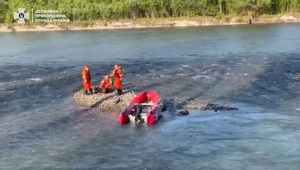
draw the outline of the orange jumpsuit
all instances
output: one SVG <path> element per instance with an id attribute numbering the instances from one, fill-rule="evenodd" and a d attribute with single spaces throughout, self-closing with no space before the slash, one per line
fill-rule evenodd
<path id="1" fill-rule="evenodd" d="M 123 71 L 121 67 L 118 67 L 120 68 L 114 70 L 111 75 L 112 76 L 116 77 L 115 78 L 115 86 L 117 90 L 122 90 L 123 86 L 122 88 L 123 75 Z"/>
<path id="2" fill-rule="evenodd" d="M 89 68 L 85 66 L 82 71 L 82 79 L 85 92 L 86 91 L 92 90 L 91 76 Z"/>
<path id="3" fill-rule="evenodd" d="M 100 89 L 103 91 L 101 92 L 108 92 L 113 90 L 113 86 L 112 79 L 110 78 L 105 78 L 101 81 L 100 85 Z"/>

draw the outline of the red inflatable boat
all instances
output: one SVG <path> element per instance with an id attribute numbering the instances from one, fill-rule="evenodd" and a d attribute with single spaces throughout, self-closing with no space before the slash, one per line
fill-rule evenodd
<path id="1" fill-rule="evenodd" d="M 161 112 L 162 111 L 164 111 L 165 107 L 165 106 L 159 95 L 156 91 L 147 91 L 141 93 L 134 98 L 129 105 L 119 116 L 118 120 L 120 124 L 126 124 L 130 122 L 130 121 L 137 122 L 145 122 L 150 125 L 152 125 L 156 123 Z"/>

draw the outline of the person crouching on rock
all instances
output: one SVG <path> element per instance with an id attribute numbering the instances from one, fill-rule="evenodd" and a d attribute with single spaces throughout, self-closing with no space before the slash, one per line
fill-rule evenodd
<path id="1" fill-rule="evenodd" d="M 108 93 L 113 91 L 113 85 L 112 80 L 109 76 L 105 76 L 103 80 L 101 82 L 99 87 L 100 87 L 102 93 Z"/>
<path id="2" fill-rule="evenodd" d="M 93 92 L 91 80 L 91 76 L 89 66 L 84 66 L 82 72 L 82 76 L 83 84 L 85 92 L 85 94 L 92 94 Z"/>
<path id="3" fill-rule="evenodd" d="M 111 77 L 115 77 L 115 86 L 117 90 L 119 96 L 120 95 L 122 94 L 122 89 L 123 73 L 123 69 L 120 67 L 122 66 L 116 65 L 115 64 L 114 69 L 110 75 Z"/>

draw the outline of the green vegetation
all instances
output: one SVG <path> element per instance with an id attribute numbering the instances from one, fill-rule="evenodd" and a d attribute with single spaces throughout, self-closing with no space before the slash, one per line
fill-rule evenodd
<path id="1" fill-rule="evenodd" d="M 8 12 L 9 7 L 8 2 L 8 0 L 0 0 L 0 23 L 3 23 L 5 20 L 5 18 Z"/>
<path id="2" fill-rule="evenodd" d="M 58 10 L 59 12 L 64 14 L 73 21 L 83 21 L 106 20 L 131 19 L 144 18 L 163 18 L 184 17 L 207 16 L 212 16 L 217 18 L 221 18 L 225 15 L 254 16 L 265 14 L 294 13 L 300 12 L 300 0 L 0 0 L 0 23 L 7 22 L 5 23 L 10 23 L 14 22 L 13 17 L 13 11 L 17 11 L 17 9 L 22 7 L 27 9 L 27 12 L 31 12 L 30 9 Z"/>

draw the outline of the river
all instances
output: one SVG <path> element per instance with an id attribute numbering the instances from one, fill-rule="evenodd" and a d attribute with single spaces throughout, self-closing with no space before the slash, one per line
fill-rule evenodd
<path id="1" fill-rule="evenodd" d="M 174 28 L 98 31 L 36 32 L 0 34 L 0 170 L 23 169 L 140 169 L 170 169 L 174 170 L 191 169 L 251 169 L 255 170 L 278 169 L 298 170 L 300 166 L 300 82 L 296 75 L 300 70 L 300 24 L 271 25 L 219 26 L 184 28 Z M 240 108 L 236 111 L 219 112 L 207 111 L 193 111 L 187 116 L 175 116 L 173 111 L 164 112 L 161 120 L 156 126 L 135 125 L 119 126 L 115 114 L 99 113 L 94 110 L 84 111 L 74 105 L 72 99 L 74 92 L 81 88 L 81 70 L 84 64 L 90 64 L 94 86 L 98 86 L 103 76 L 113 69 L 113 64 L 122 64 L 125 73 L 124 84 L 125 88 L 139 92 L 143 90 L 157 90 L 164 99 L 171 99 L 180 95 L 209 99 L 221 104 Z"/>

